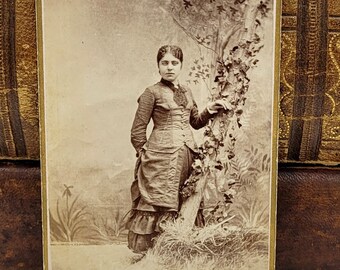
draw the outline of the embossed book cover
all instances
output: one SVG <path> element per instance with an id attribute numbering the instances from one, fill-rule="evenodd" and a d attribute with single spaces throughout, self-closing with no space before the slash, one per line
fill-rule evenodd
<path id="1" fill-rule="evenodd" d="M 134 0 L 130 1 L 106 0 L 38 0 L 40 112 L 41 121 L 42 155 L 44 269 L 273 269 L 275 264 L 275 233 L 278 113 L 280 1 L 264 0 Z"/>

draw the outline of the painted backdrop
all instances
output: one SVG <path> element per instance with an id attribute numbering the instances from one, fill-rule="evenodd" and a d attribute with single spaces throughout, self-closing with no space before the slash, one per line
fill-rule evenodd
<path id="1" fill-rule="evenodd" d="M 197 42 L 200 38 L 192 36 L 187 26 L 183 26 L 177 8 L 189 9 L 188 1 L 171 1 L 133 0 L 129 1 L 83 0 L 44 0 L 42 8 L 44 73 L 44 98 L 46 161 L 46 178 L 49 221 L 45 228 L 49 230 L 51 249 L 50 263 L 57 269 L 61 266 L 60 255 L 64 264 L 68 263 L 69 250 L 65 248 L 64 243 L 82 245 L 100 245 L 124 242 L 126 237 L 123 227 L 123 217 L 130 207 L 129 188 L 132 182 L 135 159 L 135 153 L 130 143 L 130 130 L 137 105 L 137 99 L 144 89 L 159 80 L 156 58 L 158 48 L 165 44 L 177 44 L 182 47 L 184 54 L 184 64 L 180 81 L 190 86 L 200 109 L 203 109 L 208 100 L 210 84 L 193 77 L 193 71 L 199 61 L 212 63 L 214 57 L 211 49 Z M 262 21 L 263 39 L 263 49 L 258 51 L 256 66 L 247 73 L 250 80 L 244 111 L 239 123 L 243 127 L 236 133 L 237 141 L 236 149 L 237 159 L 236 165 L 241 172 L 245 182 L 255 178 L 261 184 L 263 197 L 264 226 L 269 226 L 272 138 L 274 46 L 274 35 L 273 7 L 270 1 L 265 1 L 269 7 Z M 198 143 L 202 143 L 203 131 L 199 131 L 194 133 Z M 218 10 L 219 14 L 234 11 L 222 7 Z M 177 21 L 172 15 L 177 12 Z"/>

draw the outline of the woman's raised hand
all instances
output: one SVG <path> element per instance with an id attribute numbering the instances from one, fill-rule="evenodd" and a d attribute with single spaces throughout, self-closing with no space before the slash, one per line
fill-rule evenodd
<path id="1" fill-rule="evenodd" d="M 217 113 L 218 111 L 218 110 L 222 109 L 227 110 L 231 108 L 228 108 L 225 101 L 221 99 L 217 100 L 216 100 L 208 103 L 207 110 L 208 108 L 209 113 L 214 114 L 212 113 Z"/>

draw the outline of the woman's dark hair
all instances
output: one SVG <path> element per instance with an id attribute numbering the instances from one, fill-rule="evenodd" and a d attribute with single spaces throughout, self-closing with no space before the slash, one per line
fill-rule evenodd
<path id="1" fill-rule="evenodd" d="M 177 46 L 173 45 L 164 45 L 158 50 L 157 59 L 157 64 L 159 64 L 159 61 L 163 58 L 166 53 L 170 53 L 175 57 L 181 61 L 179 62 L 183 62 L 183 53 L 181 48 Z"/>

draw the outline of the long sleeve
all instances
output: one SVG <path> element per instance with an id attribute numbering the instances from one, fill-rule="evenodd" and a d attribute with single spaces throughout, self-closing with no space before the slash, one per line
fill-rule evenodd
<path id="1" fill-rule="evenodd" d="M 198 110 L 196 103 L 194 102 L 193 108 L 191 109 L 190 118 L 190 125 L 195 129 L 199 129 L 203 127 L 208 123 L 209 119 L 213 117 L 213 114 L 210 114 L 208 110 L 206 109 L 203 110 L 202 113 L 199 113 Z"/>
<path id="2" fill-rule="evenodd" d="M 139 104 L 135 116 L 131 130 L 131 142 L 136 151 L 139 152 L 143 146 L 147 141 L 146 133 L 147 127 L 150 121 L 154 106 L 155 100 L 154 96 L 151 90 L 147 88 L 139 98 L 138 101 Z"/>

